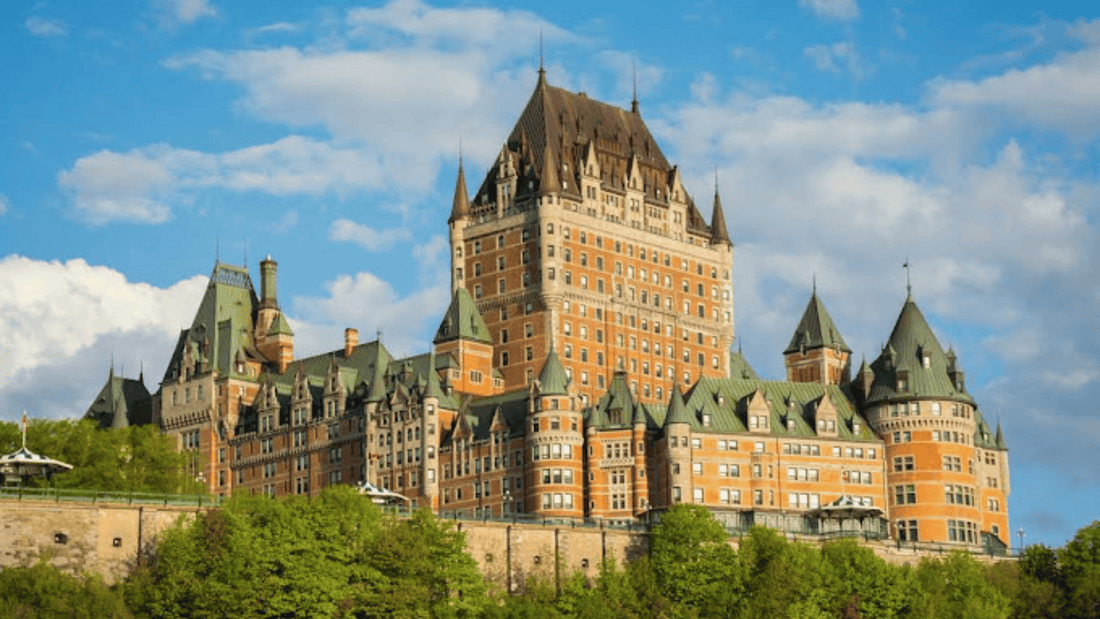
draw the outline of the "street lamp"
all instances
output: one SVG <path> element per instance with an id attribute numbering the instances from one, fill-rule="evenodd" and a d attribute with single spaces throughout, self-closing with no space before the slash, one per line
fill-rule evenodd
<path id="1" fill-rule="evenodd" d="M 1024 546 L 1023 540 L 1025 536 L 1025 531 L 1021 526 L 1017 532 L 1019 538 L 1019 542 L 1018 553 L 1022 553 Z"/>

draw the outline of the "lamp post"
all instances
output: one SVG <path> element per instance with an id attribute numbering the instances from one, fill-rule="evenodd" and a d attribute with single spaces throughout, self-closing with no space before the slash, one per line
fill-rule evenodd
<path id="1" fill-rule="evenodd" d="M 1021 526 L 1017 532 L 1019 540 L 1018 554 L 1023 552 L 1024 547 L 1024 542 L 1023 542 L 1025 535 L 1025 531 Z"/>

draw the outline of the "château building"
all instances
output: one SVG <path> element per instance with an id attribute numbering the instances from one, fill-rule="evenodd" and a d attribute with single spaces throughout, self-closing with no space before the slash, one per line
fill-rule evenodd
<path id="1" fill-rule="evenodd" d="M 259 296 L 246 269 L 218 262 L 191 326 L 183 331 L 152 403 L 152 420 L 191 455 L 194 469 L 214 493 L 313 494 L 325 485 L 368 483 L 404 495 L 412 506 L 483 517 L 513 514 L 612 521 L 645 519 L 683 501 L 704 505 L 729 526 L 765 525 L 808 533 L 853 530 L 905 540 L 1007 546 L 1009 475 L 1006 441 L 981 416 L 953 350 L 944 352 L 912 297 L 905 299 L 894 330 L 879 357 L 851 373 L 851 352 L 815 290 L 784 354 L 786 380 L 762 380 L 733 345 L 732 245 L 716 187 L 709 224 L 643 122 L 636 100 L 628 111 L 549 85 L 541 69 L 534 92 L 476 193 L 469 195 L 461 162 L 449 219 L 452 297 L 428 352 L 395 359 L 380 340 L 360 342 L 356 328 L 347 328 L 342 348 L 310 358 L 294 358 L 294 337 L 277 299 L 277 263 L 269 257 L 261 262 Z M 125 424 L 125 416 L 99 401 L 94 415 L 105 425 Z"/>

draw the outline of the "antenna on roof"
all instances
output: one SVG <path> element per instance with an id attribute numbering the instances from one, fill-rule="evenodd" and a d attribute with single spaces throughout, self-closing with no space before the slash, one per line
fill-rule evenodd
<path id="1" fill-rule="evenodd" d="M 247 271 L 248 263 L 248 257 L 249 241 L 246 237 L 244 247 L 244 262 L 243 266 Z"/>
<path id="2" fill-rule="evenodd" d="M 215 259 L 216 266 L 220 261 L 220 237 L 216 236 Z"/>

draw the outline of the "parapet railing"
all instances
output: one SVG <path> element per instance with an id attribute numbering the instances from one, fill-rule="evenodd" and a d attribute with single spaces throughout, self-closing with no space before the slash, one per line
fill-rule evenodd
<path id="1" fill-rule="evenodd" d="M 97 490 L 17 487 L 0 488 L 0 500 L 17 500 L 86 503 L 103 503 L 137 505 L 153 505 L 199 507 L 213 507 L 221 505 L 223 501 L 221 497 L 205 494 L 144 493 L 140 492 Z"/>

